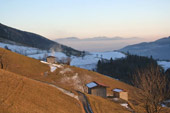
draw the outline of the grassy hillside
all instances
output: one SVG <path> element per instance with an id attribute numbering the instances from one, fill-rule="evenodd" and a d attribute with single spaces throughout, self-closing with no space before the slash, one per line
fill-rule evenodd
<path id="1" fill-rule="evenodd" d="M 14 53 L 10 51 L 6 51 L 6 50 L 0 48 L 0 55 L 4 50 L 5 52 L 5 57 L 3 57 L 4 61 L 3 59 L 5 66 L 7 63 L 7 67 L 6 70 L 23 76 L 27 77 L 31 79 L 35 79 L 41 81 L 48 82 L 66 89 L 75 92 L 75 90 L 78 90 L 87 93 L 87 87 L 85 87 L 85 84 L 94 81 L 105 84 L 106 85 L 110 87 L 108 89 L 107 87 L 108 96 L 113 94 L 111 90 L 114 88 L 120 88 L 125 90 L 128 91 L 129 98 L 129 102 L 133 104 L 131 105 L 135 107 L 134 108 L 143 112 L 143 109 L 139 106 L 140 104 L 138 100 L 138 93 L 141 93 L 138 89 L 134 87 L 109 77 L 100 74 L 92 71 L 90 71 L 72 66 L 65 65 L 61 68 L 56 69 L 56 71 L 50 73 L 50 69 L 48 65 L 42 63 L 38 60 L 32 59 L 19 54 Z M 104 99 L 93 96 L 88 96 L 89 100 L 92 107 L 96 113 L 100 112 L 102 113 L 104 109 L 105 110 L 112 111 L 112 109 L 114 109 L 118 111 L 124 110 L 122 106 L 121 108 L 120 105 L 109 101 L 109 100 Z M 45 91 L 48 92 L 47 88 Z M 105 104 L 100 104 L 101 102 Z M 50 95 L 54 95 L 53 93 Z M 34 85 L 31 86 L 34 87 Z"/>
<path id="2" fill-rule="evenodd" d="M 60 85 L 64 87 L 68 87 L 70 89 L 76 89 L 78 90 L 80 88 L 75 88 L 75 85 L 80 85 L 80 86 L 84 85 L 89 82 L 93 81 L 97 81 L 107 85 L 109 86 L 108 91 L 110 93 L 111 93 L 111 89 L 116 88 L 122 88 L 130 92 L 130 99 L 133 99 L 134 97 L 134 93 L 130 91 L 136 90 L 135 88 L 131 86 L 117 80 L 102 75 L 95 72 L 75 67 L 65 65 L 64 68 L 58 68 L 55 72 L 51 73 L 48 65 L 42 63 L 38 60 L 33 59 L 10 51 L 5 50 L 1 48 L 0 49 L 0 55 L 4 50 L 5 52 L 4 60 L 6 60 L 8 61 L 3 63 L 7 63 L 7 65 L 8 65 L 6 70 L 34 79 L 45 81 L 47 81 L 54 84 Z M 45 71 L 46 72 L 48 72 L 48 76 L 44 76 Z M 78 79 L 77 84 L 75 82 L 74 77 Z M 69 81 L 66 80 L 69 79 Z M 73 83 L 74 81 L 74 85 Z M 131 96 L 132 94 L 132 98 Z"/>
<path id="3" fill-rule="evenodd" d="M 131 112 L 127 110 L 118 104 L 115 103 L 107 100 L 100 97 L 95 96 L 91 95 L 88 95 L 89 99 L 90 102 L 94 113 L 131 113 Z"/>
<path id="4" fill-rule="evenodd" d="M 40 61 L 27 57 L 24 56 L 7 50 L 0 48 L 0 55 L 3 54 L 3 58 L 2 58 L 3 60 L 4 66 L 5 68 L 7 64 L 7 66 L 6 70 L 8 70 L 15 73 L 25 76 L 34 78 L 41 77 L 43 76 L 43 72 L 49 71 L 50 68 L 47 65 L 40 63 Z"/>
<path id="5" fill-rule="evenodd" d="M 42 83 L 26 78 L 13 73 L 2 70 L 0 70 L 0 113 L 81 113 L 82 111 L 79 102 L 73 98 L 70 97 L 64 94 L 55 88 L 54 88 Z"/>

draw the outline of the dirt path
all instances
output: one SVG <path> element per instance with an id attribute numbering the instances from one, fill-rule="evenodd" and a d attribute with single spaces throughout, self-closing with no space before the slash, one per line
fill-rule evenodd
<path id="1" fill-rule="evenodd" d="M 65 94 L 78 100 L 80 103 L 80 104 L 84 105 L 82 107 L 83 110 L 84 108 L 85 113 L 93 113 L 92 109 L 91 108 L 87 98 L 85 94 L 79 91 L 77 91 L 78 95 L 78 96 L 73 93 L 70 91 L 64 89 L 55 85 L 50 83 L 37 80 L 33 79 L 33 80 L 43 83 L 48 84 L 48 85 L 56 88 Z"/>
<path id="2" fill-rule="evenodd" d="M 51 86 L 56 88 L 65 94 L 74 98 L 78 100 L 79 100 L 78 96 L 73 93 L 69 91 L 64 89 L 52 84 L 48 84 Z"/>
<path id="3" fill-rule="evenodd" d="M 79 100 L 82 102 L 84 109 L 86 113 L 93 113 L 93 112 L 87 98 L 85 94 L 79 91 L 77 91 Z"/>

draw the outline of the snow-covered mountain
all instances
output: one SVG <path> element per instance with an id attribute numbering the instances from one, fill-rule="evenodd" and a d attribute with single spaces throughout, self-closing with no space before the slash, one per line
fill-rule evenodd
<path id="1" fill-rule="evenodd" d="M 157 40 L 153 42 L 145 42 L 133 45 L 127 46 L 124 48 L 120 49 L 120 51 L 124 52 L 128 52 L 132 54 L 138 54 L 136 55 L 146 56 L 150 57 L 151 56 L 156 59 L 165 60 L 170 60 L 170 36 L 168 37 L 167 37 Z"/>

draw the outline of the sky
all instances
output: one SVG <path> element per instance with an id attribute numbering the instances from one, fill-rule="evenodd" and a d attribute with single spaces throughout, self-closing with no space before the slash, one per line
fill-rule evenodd
<path id="1" fill-rule="evenodd" d="M 44 36 L 50 39 L 62 38 L 67 37 L 74 37 L 85 38 L 103 36 L 109 37 L 113 37 L 118 36 L 127 38 L 128 37 L 135 37 L 146 38 L 147 40 L 170 36 L 170 0 L 0 0 L 0 23 L 19 29 L 36 33 Z"/>

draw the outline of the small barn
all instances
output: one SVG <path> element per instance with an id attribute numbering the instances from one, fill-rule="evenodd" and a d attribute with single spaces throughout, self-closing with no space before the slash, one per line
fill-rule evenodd
<path id="1" fill-rule="evenodd" d="M 103 97 L 104 98 L 108 97 L 107 96 L 107 88 L 106 90 L 107 86 L 106 85 L 99 83 L 98 83 L 94 81 L 92 82 L 91 82 L 85 85 L 88 87 L 88 94 L 90 94 Z"/>
<path id="2" fill-rule="evenodd" d="M 113 96 L 114 98 L 118 98 L 128 101 L 128 92 L 122 89 L 116 88 L 112 90 L 113 92 Z"/>
<path id="3" fill-rule="evenodd" d="M 52 64 L 55 63 L 56 63 L 56 57 L 52 56 L 48 56 L 46 60 L 47 60 L 47 62 Z"/>

